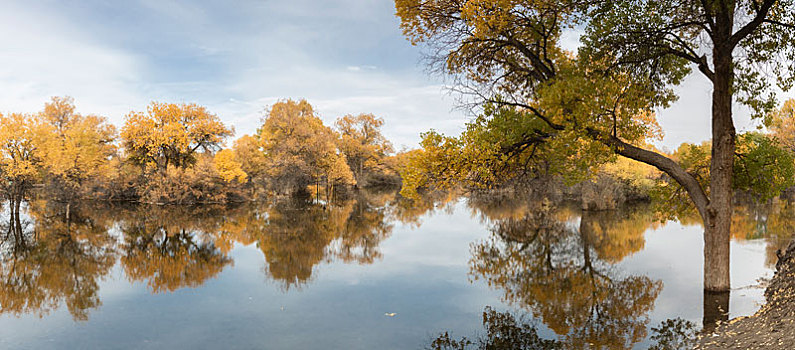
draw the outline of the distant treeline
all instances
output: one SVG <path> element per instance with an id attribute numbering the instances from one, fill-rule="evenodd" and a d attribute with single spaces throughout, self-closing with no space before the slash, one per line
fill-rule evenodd
<path id="1" fill-rule="evenodd" d="M 70 201 L 76 199 L 116 200 L 183 204 L 244 201 L 272 194 L 310 193 L 329 198 L 341 190 L 359 187 L 400 184 L 396 160 L 391 143 L 380 133 L 384 120 L 371 114 L 347 115 L 337 119 L 333 128 L 325 125 L 307 101 L 281 100 L 269 108 L 257 133 L 237 138 L 231 147 L 225 148 L 225 141 L 235 133 L 207 108 L 194 104 L 151 103 L 144 112 L 133 111 L 127 114 L 120 132 L 103 117 L 76 113 L 72 97 L 53 97 L 40 112 L 33 114 L 14 113 L 0 116 L 0 172 L 2 192 L 12 202 L 19 203 L 33 191 L 42 191 L 49 197 Z"/>
<path id="2" fill-rule="evenodd" d="M 381 186 L 403 187 L 401 193 L 408 198 L 418 198 L 419 194 L 457 188 L 473 191 L 522 187 L 545 192 L 553 197 L 577 201 L 586 209 L 611 209 L 624 202 L 657 199 L 676 215 L 694 211 L 677 183 L 651 166 L 620 158 L 604 162 L 594 162 L 587 173 L 570 171 L 561 173 L 559 168 L 568 168 L 574 161 L 564 154 L 536 148 L 523 149 L 510 158 L 496 154 L 515 145 L 501 133 L 494 135 L 480 131 L 481 118 L 471 123 L 460 137 L 448 137 L 432 131 L 424 134 L 419 149 L 395 153 L 391 143 L 381 134 L 384 120 L 371 114 L 348 115 L 338 118 L 333 127 L 325 126 L 307 101 L 282 100 L 269 107 L 255 135 L 244 135 L 224 147 L 235 132 L 204 107 L 194 104 L 151 103 L 144 112 L 129 112 L 120 132 L 103 117 L 78 114 L 70 97 L 53 97 L 39 113 L 0 115 L 0 192 L 13 203 L 19 203 L 34 191 L 48 198 L 70 202 L 79 199 L 185 204 L 238 202 L 278 195 L 305 194 L 327 201 L 354 188 Z M 764 201 L 795 185 L 795 101 L 790 100 L 766 121 L 771 133 L 750 132 L 738 135 L 734 187 Z M 700 145 L 684 144 L 672 152 L 661 152 L 676 160 L 708 189 L 710 149 L 708 142 Z"/>

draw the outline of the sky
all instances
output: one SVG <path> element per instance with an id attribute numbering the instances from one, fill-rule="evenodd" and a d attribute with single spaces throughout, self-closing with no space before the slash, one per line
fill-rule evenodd
<path id="1" fill-rule="evenodd" d="M 444 77 L 430 75 L 421 61 L 423 48 L 410 45 L 401 32 L 392 1 L 386 0 L 185 0 L 85 0 L 68 2 L 51 0 L 0 0 L 0 113 L 38 111 L 51 96 L 72 96 L 79 113 L 103 115 L 120 128 L 127 112 L 144 110 L 150 101 L 199 103 L 236 129 L 236 137 L 255 132 L 268 106 L 283 98 L 308 99 L 328 126 L 338 117 L 348 114 L 372 113 L 386 120 L 382 131 L 398 148 L 417 148 L 420 133 L 431 129 L 457 136 L 472 117 L 444 85 Z M 677 89 L 682 99 L 669 109 L 660 112 L 660 122 L 667 136 L 661 145 L 672 149 L 682 142 L 698 142 L 709 139 L 709 107 L 710 87 L 704 78 L 694 75 Z M 735 118 L 738 130 L 751 130 L 755 125 L 740 108 Z M 577 46 L 577 37 L 566 38 L 569 46 Z"/>

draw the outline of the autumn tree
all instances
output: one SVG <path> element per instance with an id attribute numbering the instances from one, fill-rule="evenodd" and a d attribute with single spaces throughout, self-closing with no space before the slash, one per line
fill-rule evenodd
<path id="1" fill-rule="evenodd" d="M 265 165 L 266 161 L 264 152 L 261 143 L 258 138 L 258 135 L 253 136 L 249 135 L 243 135 L 234 142 L 233 150 L 235 158 L 240 164 L 241 168 L 248 176 L 249 180 L 259 179 L 263 178 L 265 174 Z"/>
<path id="2" fill-rule="evenodd" d="M 778 109 L 769 114 L 767 120 L 772 135 L 776 138 L 791 151 L 795 152 L 795 99 L 789 99 Z"/>
<path id="3" fill-rule="evenodd" d="M 40 178 L 41 172 L 41 152 L 36 142 L 41 132 L 38 121 L 30 115 L 15 113 L 7 116 L 0 114 L 0 176 L 2 176 L 2 190 L 11 204 L 12 216 L 19 215 L 20 204 L 33 182 Z"/>
<path id="4" fill-rule="evenodd" d="M 432 66 L 454 77 L 456 89 L 474 95 L 475 99 L 511 108 L 521 115 L 514 127 L 525 131 L 478 147 L 485 149 L 463 173 L 488 174 L 489 169 L 502 169 L 506 159 L 517 159 L 543 151 L 563 154 L 564 163 L 578 165 L 577 160 L 588 159 L 585 169 L 609 158 L 608 154 L 613 153 L 655 166 L 684 188 L 704 222 L 705 258 L 704 289 L 712 291 L 729 291 L 729 239 L 736 134 L 732 118 L 732 104 L 735 99 L 751 107 L 759 117 L 776 105 L 770 85 L 761 72 L 771 72 L 784 90 L 794 82 L 792 65 L 795 60 L 795 4 L 792 0 L 730 1 L 558 1 L 554 2 L 473 0 L 395 0 L 403 31 L 413 43 L 428 44 Z M 644 141 L 655 128 L 653 109 L 668 106 L 676 97 L 670 87 L 680 83 L 695 67 L 712 85 L 712 145 L 708 188 L 704 187 L 675 161 L 646 147 Z M 583 46 L 575 55 L 561 48 L 561 35 L 574 25 L 584 29 Z M 495 118 L 489 118 L 481 124 L 487 135 L 511 130 L 505 122 L 489 125 Z"/>
<path id="5" fill-rule="evenodd" d="M 389 174 L 392 170 L 385 165 L 385 159 L 393 150 L 391 143 L 382 135 L 380 129 L 384 125 L 384 120 L 371 114 L 360 114 L 358 115 L 347 115 L 336 119 L 335 126 L 340 134 L 339 149 L 346 156 L 347 162 L 354 175 L 355 180 L 360 185 L 364 184 L 365 174 Z"/>
<path id="6" fill-rule="evenodd" d="M 109 160 L 116 155 L 116 148 L 113 143 L 116 136 L 115 127 L 108 123 L 104 117 L 90 115 L 86 116 L 76 113 L 73 99 L 69 97 L 53 97 L 36 117 L 41 129 L 37 143 L 41 155 L 42 165 L 47 173 L 57 182 L 57 187 L 66 187 L 66 191 L 75 192 L 82 186 L 87 179 L 95 179 L 100 177 L 109 176 L 111 169 Z"/>
<path id="7" fill-rule="evenodd" d="M 138 189 L 140 200 L 149 203 L 193 204 L 206 203 L 224 203 L 240 201 L 247 196 L 242 187 L 246 176 L 231 156 L 231 150 L 226 152 L 221 151 L 214 156 L 204 153 L 197 155 L 193 165 L 185 168 L 170 166 L 163 171 L 148 175 Z"/>
<path id="8" fill-rule="evenodd" d="M 321 119 L 316 116 L 313 107 L 305 100 L 295 101 L 287 99 L 276 103 L 269 110 L 262 126 L 259 130 L 259 140 L 265 156 L 265 168 L 274 182 L 292 190 L 304 190 L 308 184 L 318 184 L 325 180 L 328 190 L 337 185 L 355 185 L 355 180 L 346 162 L 345 155 L 340 152 L 336 145 L 337 136 L 334 131 L 323 124 Z"/>
<path id="9" fill-rule="evenodd" d="M 780 138 L 758 132 L 747 132 L 737 135 L 733 174 L 733 188 L 752 197 L 755 202 L 767 202 L 795 184 L 795 154 L 780 142 Z M 685 189 L 675 183 L 661 181 L 656 183 L 651 193 L 661 219 L 675 219 L 681 222 L 689 221 L 694 214 L 692 203 L 688 201 L 688 195 Z M 669 157 L 675 161 L 705 188 L 709 188 L 710 183 L 711 143 L 705 142 L 697 145 L 686 143 L 681 144 Z"/>
<path id="10" fill-rule="evenodd" d="M 138 164 L 163 171 L 167 169 L 169 165 L 180 168 L 184 168 L 194 163 L 197 151 L 211 152 L 217 150 L 226 137 L 231 136 L 233 132 L 222 123 L 217 116 L 211 113 L 204 107 L 194 104 L 179 104 L 152 102 L 147 108 L 146 112 L 131 112 L 126 117 L 125 124 L 121 131 L 124 149 L 129 159 Z"/>

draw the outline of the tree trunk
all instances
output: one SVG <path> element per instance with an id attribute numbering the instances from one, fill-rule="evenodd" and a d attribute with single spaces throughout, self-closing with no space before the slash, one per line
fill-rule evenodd
<path id="1" fill-rule="evenodd" d="M 710 168 L 710 199 L 704 220 L 704 289 L 713 292 L 724 292 L 730 290 L 730 232 L 732 209 L 732 183 L 736 133 L 732 118 L 732 93 L 733 73 L 731 48 L 717 40 L 714 52 L 714 59 L 715 73 L 713 82 L 712 111 L 712 154 Z"/>
<path id="2" fill-rule="evenodd" d="M 712 333 L 720 323 L 728 321 L 728 313 L 730 301 L 730 292 L 713 292 L 705 290 L 703 294 L 703 309 L 702 328 L 705 333 Z"/>
<path id="3" fill-rule="evenodd" d="M 583 252 L 583 269 L 586 270 L 593 278 L 593 268 L 591 260 L 590 251 L 591 244 L 590 240 L 592 224 L 592 214 L 586 210 L 582 210 L 580 219 L 579 230 L 580 236 Z"/>
<path id="4" fill-rule="evenodd" d="M 13 218 L 16 228 L 15 226 L 16 231 L 21 235 L 22 231 L 22 228 L 20 216 L 20 211 L 21 207 L 22 197 L 21 193 L 15 193 L 14 197 L 15 197 L 12 204 L 14 208 L 13 213 Z"/>

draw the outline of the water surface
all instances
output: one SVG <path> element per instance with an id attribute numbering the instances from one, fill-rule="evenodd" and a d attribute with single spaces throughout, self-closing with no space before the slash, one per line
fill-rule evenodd
<path id="1" fill-rule="evenodd" d="M 513 316 L 540 338 L 553 340 L 566 347 L 645 348 L 653 344 L 651 328 L 676 317 L 701 327 L 716 318 L 705 306 L 702 285 L 702 228 L 695 223 L 657 222 L 646 205 L 616 211 L 591 212 L 514 198 L 439 199 L 412 203 L 388 193 L 372 193 L 331 205 L 316 204 L 308 200 L 284 200 L 229 208 L 213 207 L 186 208 L 82 204 L 69 207 L 41 200 L 31 202 L 19 221 L 4 218 L 0 273 L 0 347 L 12 349 L 68 349 L 77 348 L 134 349 L 188 348 L 193 349 L 425 349 L 444 331 L 453 338 L 482 336 L 484 310 Z M 781 205 L 771 209 L 738 207 L 732 244 L 732 291 L 728 301 L 729 317 L 752 314 L 759 307 L 764 291 L 757 279 L 771 277 L 776 249 L 786 244 L 791 209 Z"/>

